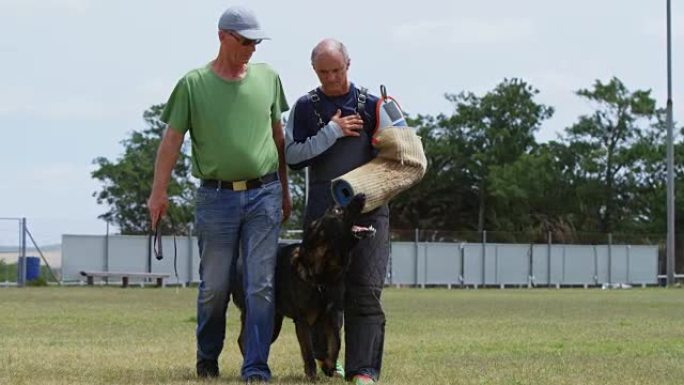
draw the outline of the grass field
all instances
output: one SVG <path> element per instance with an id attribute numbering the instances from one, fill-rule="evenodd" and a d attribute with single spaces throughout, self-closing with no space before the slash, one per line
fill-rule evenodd
<path id="1" fill-rule="evenodd" d="M 684 290 L 650 288 L 606 291 L 596 289 L 530 290 L 506 290 L 386 289 L 384 293 L 385 308 L 388 318 L 382 384 L 407 384 L 680 384 L 684 383 Z M 45 288 L 0 289 L 0 384 L 125 384 L 201 384 L 194 377 L 195 289 L 116 288 L 112 287 Z M 270 364 L 277 384 L 306 384 L 292 323 L 286 321 L 281 337 L 272 347 Z M 220 361 L 222 374 L 215 384 L 240 384 L 238 374 L 241 361 L 236 344 L 237 312 L 231 306 L 226 346 Z M 319 384 L 343 384 L 342 380 L 323 378 Z"/>

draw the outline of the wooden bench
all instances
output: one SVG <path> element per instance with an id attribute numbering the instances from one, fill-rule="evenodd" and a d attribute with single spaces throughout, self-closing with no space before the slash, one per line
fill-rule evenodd
<path id="1" fill-rule="evenodd" d="M 168 278 L 170 274 L 156 273 L 134 272 L 115 272 L 93 271 L 81 271 L 80 274 L 86 277 L 88 286 L 94 285 L 94 277 L 103 278 L 111 278 L 120 277 L 122 280 L 122 287 L 126 288 L 129 284 L 129 278 L 147 278 L 156 279 L 156 287 L 164 287 L 163 282 L 164 278 Z"/>

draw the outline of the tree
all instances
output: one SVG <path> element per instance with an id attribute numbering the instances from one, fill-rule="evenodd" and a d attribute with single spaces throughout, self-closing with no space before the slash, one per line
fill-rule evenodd
<path id="1" fill-rule="evenodd" d="M 466 145 L 459 128 L 449 124 L 449 117 L 442 115 L 435 117 L 419 115 L 416 119 L 408 119 L 409 126 L 417 128 L 417 133 L 421 137 L 428 165 L 425 175 L 420 183 L 399 195 L 390 202 L 391 213 L 390 222 L 392 228 L 406 230 L 418 228 L 430 229 L 471 230 L 476 218 L 471 214 L 476 211 L 477 198 L 472 191 L 473 180 L 466 168 L 468 160 L 464 149 Z"/>
<path id="2" fill-rule="evenodd" d="M 606 84 L 597 79 L 592 90 L 580 89 L 576 94 L 597 104 L 596 111 L 591 115 L 581 116 L 578 122 L 566 129 L 566 141 L 571 149 L 579 156 L 575 177 L 584 181 L 577 189 L 583 203 L 583 216 L 588 220 L 583 227 L 593 227 L 600 232 L 607 233 L 613 232 L 617 223 L 625 223 L 634 219 L 634 214 L 630 212 L 630 202 L 638 195 L 634 187 L 640 177 L 641 165 L 653 150 L 652 146 L 644 146 L 648 137 L 642 122 L 650 122 L 656 113 L 655 100 L 650 97 L 650 91 L 640 91 L 630 92 L 619 79 L 614 77 Z M 591 226 L 591 221 L 595 222 L 596 226 Z"/>
<path id="3" fill-rule="evenodd" d="M 114 161 L 99 156 L 93 162 L 99 167 L 90 174 L 95 179 L 101 181 L 104 186 L 93 194 L 99 204 L 108 204 L 109 210 L 98 217 L 115 224 L 120 228 L 122 234 L 148 234 L 151 228 L 146 202 L 151 190 L 157 149 L 165 129 L 165 124 L 159 120 L 165 105 L 154 105 L 142 115 L 148 127 L 141 131 L 133 131 L 128 138 L 122 141 L 124 152 L 120 158 Z M 169 204 L 167 215 L 171 220 L 163 220 L 161 226 L 162 233 L 188 233 L 193 217 L 194 200 L 196 188 L 190 174 L 190 158 L 187 152 L 187 145 L 184 145 L 172 174 L 168 188 Z"/>
<path id="4" fill-rule="evenodd" d="M 491 198 L 489 174 L 492 167 L 510 164 L 516 161 L 519 157 L 533 149 L 536 144 L 534 134 L 539 128 L 543 120 L 550 118 L 553 113 L 553 108 L 534 102 L 533 97 L 540 92 L 521 79 L 505 79 L 491 91 L 480 97 L 470 93 L 461 93 L 457 95 L 445 95 L 454 104 L 455 113 L 449 120 L 449 124 L 462 134 L 467 144 L 464 149 L 469 160 L 466 166 L 475 183 L 473 187 L 478 197 L 477 229 L 479 233 L 487 226 L 487 213 L 490 217 L 495 214 L 493 210 L 488 210 Z"/>
<path id="5" fill-rule="evenodd" d="M 405 228 L 409 226 L 432 229 L 467 230 L 482 231 L 486 228 L 493 229 L 498 225 L 494 202 L 496 195 L 491 190 L 490 173 L 493 167 L 511 164 L 536 147 L 534 133 L 543 121 L 552 115 L 553 109 L 532 100 L 538 91 L 520 79 L 504 79 L 495 89 L 480 97 L 472 93 L 448 94 L 444 95 L 454 106 L 454 113 L 450 116 L 441 114 L 436 117 L 420 115 L 410 123 L 418 128 L 418 133 L 422 139 L 428 161 L 427 172 L 421 183 L 401 195 L 392 202 L 392 226 Z"/>
<path id="6" fill-rule="evenodd" d="M 505 230 L 511 233 L 522 233 L 526 238 L 516 240 L 523 242 L 546 242 L 549 233 L 555 241 L 568 242 L 575 238 L 575 230 L 573 213 L 576 202 L 572 181 L 569 177 L 567 170 L 572 168 L 567 165 L 573 163 L 572 157 L 565 146 L 554 141 L 539 146 L 531 152 L 522 155 L 514 162 L 499 166 L 492 166 L 489 175 L 491 192 L 496 198 L 494 204 L 497 213 L 495 227 L 498 231 Z"/>
<path id="7" fill-rule="evenodd" d="M 301 230 L 303 227 L 303 221 L 304 213 L 306 188 L 305 181 L 305 169 L 297 170 L 288 169 L 288 173 L 289 189 L 291 194 L 292 204 L 292 212 L 290 218 L 283 226 L 283 230 Z"/>

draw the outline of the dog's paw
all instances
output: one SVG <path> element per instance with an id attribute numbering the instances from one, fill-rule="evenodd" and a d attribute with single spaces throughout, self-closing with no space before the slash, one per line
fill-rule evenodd
<path id="1" fill-rule="evenodd" d="M 319 365 L 324 374 L 329 377 L 344 378 L 345 376 L 344 367 L 338 361 L 334 365 L 330 362 L 325 362 L 319 361 Z"/>

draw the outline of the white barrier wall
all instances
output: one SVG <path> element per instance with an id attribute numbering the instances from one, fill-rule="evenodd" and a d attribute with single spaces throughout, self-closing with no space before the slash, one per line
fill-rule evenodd
<path id="1" fill-rule="evenodd" d="M 176 260 L 174 264 L 174 237 L 165 235 L 162 239 L 162 260 L 157 260 L 152 249 L 152 240 L 145 236 L 134 236 L 120 235 L 108 236 L 62 235 L 62 282 L 82 281 L 86 279 L 80 275 L 80 271 L 141 272 L 166 273 L 170 275 L 168 283 L 176 283 L 176 274 L 174 270 L 174 266 L 178 273 L 178 283 L 198 282 L 199 260 L 199 252 L 197 246 L 196 238 L 184 236 L 176 237 L 176 244 L 175 248 Z M 131 283 L 137 282 L 132 277 Z"/>
<path id="2" fill-rule="evenodd" d="M 393 242 L 392 247 L 389 283 L 403 285 L 492 285 L 599 285 L 607 283 L 657 284 L 658 247 L 646 245 L 556 245 L 448 243 L 429 243 Z"/>
<path id="3" fill-rule="evenodd" d="M 392 242 L 387 284 L 412 285 L 467 285 L 471 286 L 528 285 L 599 285 L 607 283 L 657 284 L 658 246 L 609 245 L 549 245 L 509 244 Z M 79 271 L 86 270 L 121 272 L 143 272 L 166 273 L 171 276 L 167 283 L 176 284 L 176 275 L 174 271 L 174 238 L 164 235 L 162 247 L 164 258 L 160 261 L 156 260 L 152 251 L 152 240 L 145 236 L 100 236 L 64 235 L 62 241 L 62 278 L 63 282 L 84 281 Z M 199 282 L 199 254 L 195 237 L 180 236 L 176 238 L 176 267 L 179 283 Z"/>

